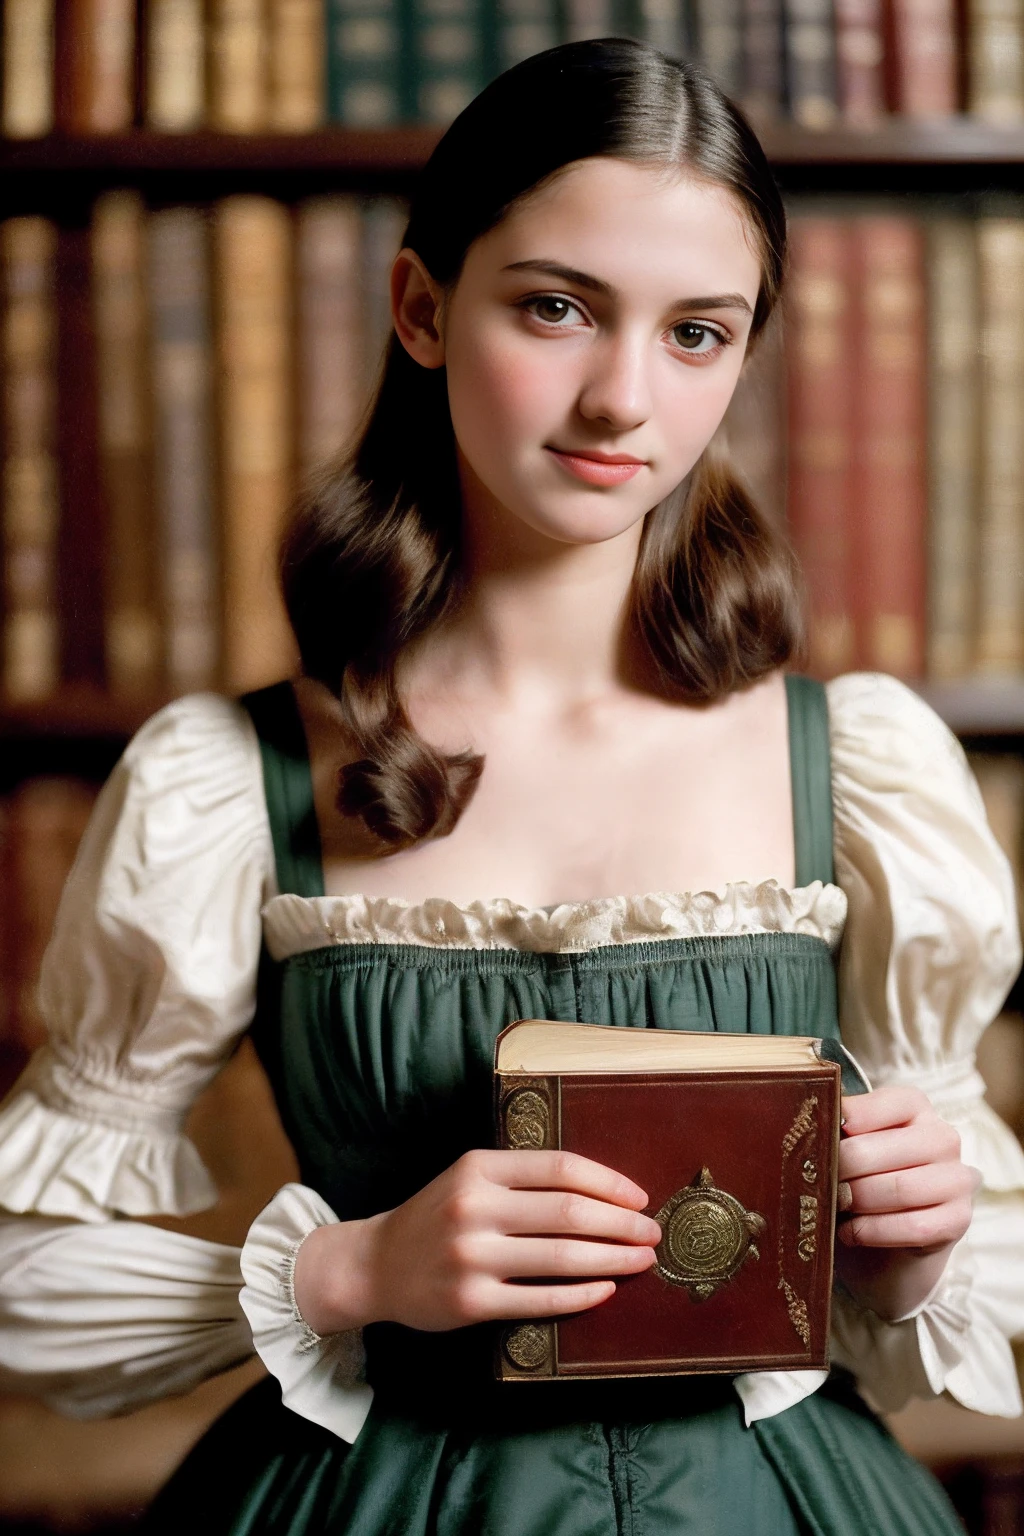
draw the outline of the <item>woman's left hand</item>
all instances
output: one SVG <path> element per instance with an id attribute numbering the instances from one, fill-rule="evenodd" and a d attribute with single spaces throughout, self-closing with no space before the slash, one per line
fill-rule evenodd
<path id="1" fill-rule="evenodd" d="M 889 1321 L 905 1315 L 925 1300 L 942 1274 L 953 1247 L 967 1231 L 971 1218 L 973 1197 L 981 1181 L 978 1171 L 961 1162 L 959 1133 L 939 1116 L 924 1093 L 914 1087 L 891 1086 L 843 1100 L 844 1126 L 839 1152 L 839 1182 L 836 1273 L 855 1298 Z"/>

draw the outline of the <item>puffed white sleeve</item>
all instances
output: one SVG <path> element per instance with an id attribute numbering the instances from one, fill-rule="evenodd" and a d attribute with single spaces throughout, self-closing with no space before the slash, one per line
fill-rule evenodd
<path id="1" fill-rule="evenodd" d="M 915 1396 L 950 1395 L 972 1410 L 1010 1417 L 1023 1411 L 1010 1341 L 1024 1335 L 1024 1151 L 984 1099 L 984 1084 L 975 1067 L 977 1040 L 999 1010 L 1022 961 L 1011 870 L 987 823 L 981 795 L 960 744 L 936 714 L 912 690 L 882 674 L 849 674 L 827 684 L 832 754 L 836 878 L 849 902 L 839 961 L 839 1008 L 842 1037 L 875 1086 L 897 1082 L 917 1085 L 961 1135 L 963 1159 L 983 1174 L 972 1223 L 929 1299 L 904 1319 L 889 1323 L 839 1295 L 834 1313 L 833 1357 L 853 1370 L 877 1405 L 889 1412 Z"/>
<path id="2" fill-rule="evenodd" d="M 181 1127 L 192 1104 L 231 1054 L 254 1012 L 263 902 L 272 894 L 273 862 L 256 735 L 241 705 L 213 695 L 191 695 L 161 710 L 136 734 L 101 792 L 64 891 L 42 971 L 39 995 L 50 1043 L 36 1053 L 0 1108 L 0 1313 L 0 1387 L 39 1394 L 62 1410 L 85 1416 L 121 1411 L 166 1393 L 184 1390 L 252 1354 L 252 1338 L 238 1299 L 241 1280 L 238 1250 L 125 1218 L 195 1213 L 215 1202 L 215 1186 Z"/>

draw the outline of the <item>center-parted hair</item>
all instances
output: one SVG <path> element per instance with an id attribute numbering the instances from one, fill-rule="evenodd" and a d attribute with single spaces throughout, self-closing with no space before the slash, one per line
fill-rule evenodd
<path id="1" fill-rule="evenodd" d="M 461 502 L 445 370 L 417 365 L 392 333 L 374 400 L 356 446 L 322 473 L 300 505 L 282 547 L 284 597 L 306 672 L 337 696 L 357 756 L 341 772 L 337 804 L 346 815 L 361 817 L 386 853 L 451 831 L 472 794 L 485 763 L 476 753 L 445 755 L 415 733 L 400 698 L 395 669 L 403 649 L 454 614 L 462 597 Z M 675 168 L 725 188 L 739 201 L 763 273 L 750 338 L 762 331 L 779 296 L 785 260 L 785 213 L 762 148 L 745 120 L 704 71 L 635 41 L 607 39 L 563 45 L 534 56 L 498 77 L 452 122 L 417 179 L 403 245 L 415 250 L 436 282 L 449 289 L 457 282 L 468 248 L 541 183 L 576 161 L 600 155 Z M 726 465 L 706 452 L 680 486 L 646 516 L 626 619 L 651 687 L 672 701 L 707 704 L 787 663 L 802 643 L 801 610 L 791 551 Z"/>

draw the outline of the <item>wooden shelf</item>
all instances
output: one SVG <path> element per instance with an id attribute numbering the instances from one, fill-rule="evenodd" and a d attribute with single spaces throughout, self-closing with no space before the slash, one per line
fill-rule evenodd
<path id="1" fill-rule="evenodd" d="M 969 737 L 1024 736 L 1024 678 L 976 679 L 953 683 L 921 683 L 917 690 L 958 735 Z"/>
<path id="2" fill-rule="evenodd" d="M 86 137 L 55 135 L 33 140 L 0 140 L 0 170 L 8 173 L 59 174 L 87 172 L 128 175 L 139 172 L 278 172 L 316 170 L 349 172 L 390 171 L 409 172 L 422 166 L 440 135 L 438 128 L 410 126 L 384 130 L 325 129 L 309 134 L 243 135 L 212 133 L 170 134 L 139 130 L 127 134 Z"/>

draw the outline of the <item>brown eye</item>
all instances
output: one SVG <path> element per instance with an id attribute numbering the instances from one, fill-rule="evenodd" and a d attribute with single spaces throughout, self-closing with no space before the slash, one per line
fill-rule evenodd
<path id="1" fill-rule="evenodd" d="M 544 295 L 528 300 L 525 307 L 529 309 L 540 319 L 549 323 L 559 323 L 579 312 L 576 306 L 566 299 L 555 295 Z"/>
<path id="2" fill-rule="evenodd" d="M 722 342 L 722 337 L 708 327 L 697 322 L 685 321 L 674 327 L 673 334 L 678 344 L 689 352 L 706 352 L 712 350 Z"/>

